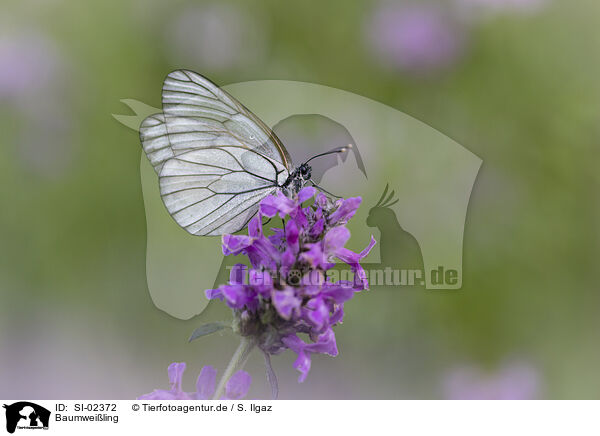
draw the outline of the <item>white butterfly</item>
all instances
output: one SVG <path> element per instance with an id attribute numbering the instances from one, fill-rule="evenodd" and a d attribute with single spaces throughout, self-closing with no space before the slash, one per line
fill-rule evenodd
<path id="1" fill-rule="evenodd" d="M 159 177 L 160 193 L 167 210 L 180 226 L 190 233 L 196 235 L 219 235 L 236 232 L 244 228 L 257 211 L 259 202 L 265 197 L 279 189 L 285 192 L 296 192 L 311 178 L 311 169 L 306 162 L 296 168 L 292 167 L 290 156 L 281 142 L 265 124 L 234 98 L 201 75 L 190 71 L 180 70 L 168 74 L 162 89 L 162 100 L 163 112 L 146 118 L 140 126 L 140 136 L 143 148 Z"/>

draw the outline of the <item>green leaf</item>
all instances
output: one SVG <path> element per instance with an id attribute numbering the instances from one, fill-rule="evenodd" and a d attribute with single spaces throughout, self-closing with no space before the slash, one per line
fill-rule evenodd
<path id="1" fill-rule="evenodd" d="M 231 325 L 224 322 L 214 322 L 212 323 L 205 324 L 195 329 L 188 341 L 189 342 L 199 338 L 216 332 L 226 328 L 231 328 Z"/>

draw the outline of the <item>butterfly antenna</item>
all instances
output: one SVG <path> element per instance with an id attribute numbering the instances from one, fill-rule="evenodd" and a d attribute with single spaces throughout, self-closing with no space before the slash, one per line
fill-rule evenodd
<path id="1" fill-rule="evenodd" d="M 262 223 L 263 226 L 268 225 L 272 218 L 268 218 L 267 220 Z"/>
<path id="2" fill-rule="evenodd" d="M 312 157 L 305 162 L 306 164 L 316 158 L 332 154 L 342 153 L 352 148 L 352 144 L 348 144 L 347 146 L 337 148 L 330 150 L 330 151 L 318 154 Z"/>
<path id="3" fill-rule="evenodd" d="M 311 178 L 310 181 L 314 187 L 315 187 L 329 195 L 338 199 L 343 197 L 334 194 L 317 185 Z"/>

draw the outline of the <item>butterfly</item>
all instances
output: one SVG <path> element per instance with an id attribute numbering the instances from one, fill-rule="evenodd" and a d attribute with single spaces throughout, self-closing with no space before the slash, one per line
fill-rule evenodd
<path id="1" fill-rule="evenodd" d="M 152 115 L 144 119 L 140 127 L 140 137 L 143 149 L 158 176 L 161 198 L 169 213 L 180 226 L 193 235 L 208 236 L 234 233 L 243 229 L 257 212 L 261 199 L 280 190 L 287 195 L 295 195 L 311 178 L 310 160 L 320 156 L 347 151 L 347 146 L 314 156 L 297 167 L 293 166 L 289 153 L 276 135 L 255 115 L 233 97 L 205 77 L 189 70 L 178 70 L 170 73 L 165 80 L 162 89 L 162 113 Z"/>

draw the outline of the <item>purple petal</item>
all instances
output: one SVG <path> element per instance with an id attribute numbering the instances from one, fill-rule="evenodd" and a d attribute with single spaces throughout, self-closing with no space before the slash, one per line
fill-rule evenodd
<path id="1" fill-rule="evenodd" d="M 298 194 L 298 203 L 301 203 L 313 197 L 317 191 L 316 192 L 316 188 L 310 186 L 302 189 Z"/>
<path id="2" fill-rule="evenodd" d="M 301 300 L 296 297 L 293 288 L 287 288 L 281 291 L 275 290 L 272 291 L 272 302 L 280 316 L 284 319 L 289 320 L 292 316 L 292 312 L 300 308 Z"/>
<path id="3" fill-rule="evenodd" d="M 306 303 L 305 308 L 306 306 L 305 314 L 308 319 L 315 327 L 319 332 L 328 325 L 329 317 L 329 308 L 322 298 L 318 297 L 310 300 Z"/>
<path id="4" fill-rule="evenodd" d="M 376 243 L 375 239 L 371 235 L 371 241 L 367 247 L 359 253 L 355 253 L 348 249 L 344 248 L 338 248 L 334 255 L 341 260 L 349 265 L 355 274 L 355 282 L 359 287 L 359 289 L 368 289 L 369 286 L 365 271 L 364 270 L 359 263 L 360 260 L 368 255 L 370 251 Z"/>
<path id="5" fill-rule="evenodd" d="M 328 201 L 327 197 L 324 193 L 320 192 L 317 196 L 316 198 L 316 202 L 319 207 L 322 208 L 326 208 L 328 203 Z"/>
<path id="6" fill-rule="evenodd" d="M 226 385 L 226 391 L 225 395 L 226 399 L 232 400 L 236 400 L 244 398 L 247 394 L 251 384 L 252 379 L 250 375 L 246 371 L 240 370 L 233 375 L 229 380 Z"/>
<path id="7" fill-rule="evenodd" d="M 282 340 L 287 347 L 293 351 L 297 353 L 303 350 L 306 345 L 303 341 L 294 334 L 292 334 L 282 338 Z"/>
<path id="8" fill-rule="evenodd" d="M 306 353 L 304 350 L 306 345 L 303 341 L 294 334 L 282 337 L 282 342 L 290 349 L 297 354 L 297 358 L 293 365 L 293 367 L 301 373 L 298 379 L 299 384 L 305 380 L 308 373 L 310 371 L 311 363 L 310 353 Z"/>
<path id="9" fill-rule="evenodd" d="M 293 211 L 296 206 L 295 202 L 287 197 L 279 190 L 276 195 L 271 195 L 266 197 L 261 201 L 259 209 L 262 214 L 270 218 L 275 216 L 278 212 L 281 219 L 288 215 Z"/>
<path id="10" fill-rule="evenodd" d="M 209 290 L 205 290 L 205 294 L 206 298 L 210 300 L 214 299 L 218 299 L 222 301 L 223 301 L 224 297 L 221 290 L 219 289 L 207 289 Z"/>
<path id="11" fill-rule="evenodd" d="M 248 303 L 251 298 L 250 291 L 249 287 L 242 285 L 224 285 L 220 287 L 228 305 L 232 308 L 237 309 L 241 309 Z"/>
<path id="12" fill-rule="evenodd" d="M 371 234 L 371 238 L 370 242 L 366 248 L 361 251 L 359 256 L 360 258 L 361 259 L 367 256 L 376 243 L 376 241 L 372 235 Z"/>
<path id="13" fill-rule="evenodd" d="M 269 269 L 276 269 L 276 264 L 279 260 L 280 254 L 278 250 L 268 239 L 262 236 L 253 241 L 252 245 L 247 247 L 243 252 L 247 255 L 253 267 L 256 269 L 263 267 Z"/>
<path id="14" fill-rule="evenodd" d="M 367 256 L 373 247 L 376 243 L 375 239 L 371 235 L 371 240 L 368 246 L 363 250 L 359 253 L 355 253 L 349 249 L 343 248 L 339 248 L 332 253 L 341 260 L 352 266 L 353 265 L 358 264 L 361 259 Z M 332 246 L 334 241 L 332 239 Z"/>
<path id="15" fill-rule="evenodd" d="M 289 220 L 285 226 L 285 231 L 287 246 L 295 252 L 293 253 L 297 253 L 299 248 L 298 242 L 299 236 L 299 232 L 297 224 L 294 220 Z"/>
<path id="16" fill-rule="evenodd" d="M 329 223 L 335 223 L 339 222 L 344 223 L 348 221 L 356 212 L 362 201 L 361 197 L 353 197 L 342 201 L 342 202 L 338 209 L 329 216 Z"/>
<path id="17" fill-rule="evenodd" d="M 352 268 L 355 272 L 354 283 L 355 281 L 355 290 L 360 291 L 360 290 L 369 289 L 369 284 L 368 279 L 366 273 L 361 265 L 358 264 Z"/>
<path id="18" fill-rule="evenodd" d="M 174 390 L 181 391 L 182 376 L 186 368 L 186 362 L 177 363 L 179 362 L 174 362 L 169 365 L 168 369 L 168 373 L 169 379 L 171 385 L 171 389 Z"/>
<path id="19" fill-rule="evenodd" d="M 304 381 L 310 369 L 311 363 L 310 353 L 323 353 L 333 356 L 337 356 L 338 352 L 335 340 L 335 336 L 332 329 L 328 329 L 326 332 L 318 336 L 317 342 L 308 345 L 294 334 L 289 335 L 282 338 L 284 345 L 296 353 L 298 356 L 293 366 L 301 373 L 298 380 L 300 382 Z"/>
<path id="20" fill-rule="evenodd" d="M 301 373 L 298 379 L 299 384 L 300 383 L 304 382 L 310 370 L 311 366 L 311 358 L 309 353 L 299 352 L 296 360 L 292 366 Z"/>
<path id="21" fill-rule="evenodd" d="M 302 207 L 298 206 L 295 210 L 290 213 L 290 215 L 296 223 L 299 229 L 300 229 L 304 230 L 308 225 L 308 219 L 305 211 Z"/>
<path id="22" fill-rule="evenodd" d="M 237 255 L 244 249 L 251 245 L 252 245 L 253 239 L 252 237 L 241 235 L 223 235 L 222 240 L 222 250 L 224 255 Z"/>
<path id="23" fill-rule="evenodd" d="M 271 218 L 275 216 L 278 212 L 278 204 L 275 196 L 266 196 L 261 202 L 259 207 L 259 211 L 265 216 Z"/>
<path id="24" fill-rule="evenodd" d="M 350 231 L 344 226 L 338 226 L 329 230 L 326 234 L 324 238 L 324 250 L 327 255 L 334 255 L 341 249 L 342 249 L 350 237 Z"/>
<path id="25" fill-rule="evenodd" d="M 285 238 L 285 233 L 283 229 L 279 228 L 271 228 L 271 231 L 274 233 L 268 237 L 269 241 L 275 246 L 280 246 Z"/>
<path id="26" fill-rule="evenodd" d="M 316 238 L 320 236 L 323 232 L 324 228 L 324 218 L 319 218 L 312 227 L 309 233 L 310 237 Z"/>
<path id="27" fill-rule="evenodd" d="M 351 287 L 332 285 L 328 285 L 321 293 L 322 297 L 330 299 L 337 304 L 341 304 L 353 298 L 355 292 Z"/>
<path id="28" fill-rule="evenodd" d="M 252 218 L 248 224 L 248 232 L 249 236 L 256 238 L 257 237 L 262 236 L 263 232 L 262 231 L 262 217 L 260 213 L 260 211 L 256 216 Z"/>
<path id="29" fill-rule="evenodd" d="M 282 269 L 281 267 L 282 273 L 283 273 L 287 274 L 288 270 L 295 264 L 296 260 L 296 252 L 295 252 L 289 247 L 288 247 L 281 256 L 281 263 Z"/>
<path id="30" fill-rule="evenodd" d="M 302 277 L 301 284 L 302 296 L 313 296 L 320 293 L 325 281 L 323 274 L 320 270 L 311 270 Z"/>
<path id="31" fill-rule="evenodd" d="M 201 371 L 197 379 L 196 388 L 197 390 L 196 395 L 196 399 L 203 400 L 211 399 L 214 393 L 215 389 L 216 380 L 217 372 L 212 366 L 204 366 Z"/>
<path id="32" fill-rule="evenodd" d="M 333 330 L 331 328 L 319 336 L 316 342 L 311 344 L 306 345 L 305 350 L 307 351 L 325 354 L 332 356 L 336 356 L 338 353 L 335 337 Z"/>
<path id="33" fill-rule="evenodd" d="M 343 308 L 343 304 L 338 306 L 337 306 L 333 314 L 330 318 L 329 322 L 331 326 L 335 325 L 343 320 L 344 313 Z"/>
<path id="34" fill-rule="evenodd" d="M 301 253 L 300 258 L 308 263 L 312 266 L 316 268 L 320 266 L 325 263 L 324 254 L 321 247 L 321 243 L 311 243 L 304 246 L 308 248 L 308 250 Z"/>
<path id="35" fill-rule="evenodd" d="M 341 260 L 347 264 L 352 266 L 359 263 L 360 259 L 360 255 L 346 248 L 342 247 L 334 251 L 334 255 Z"/>

